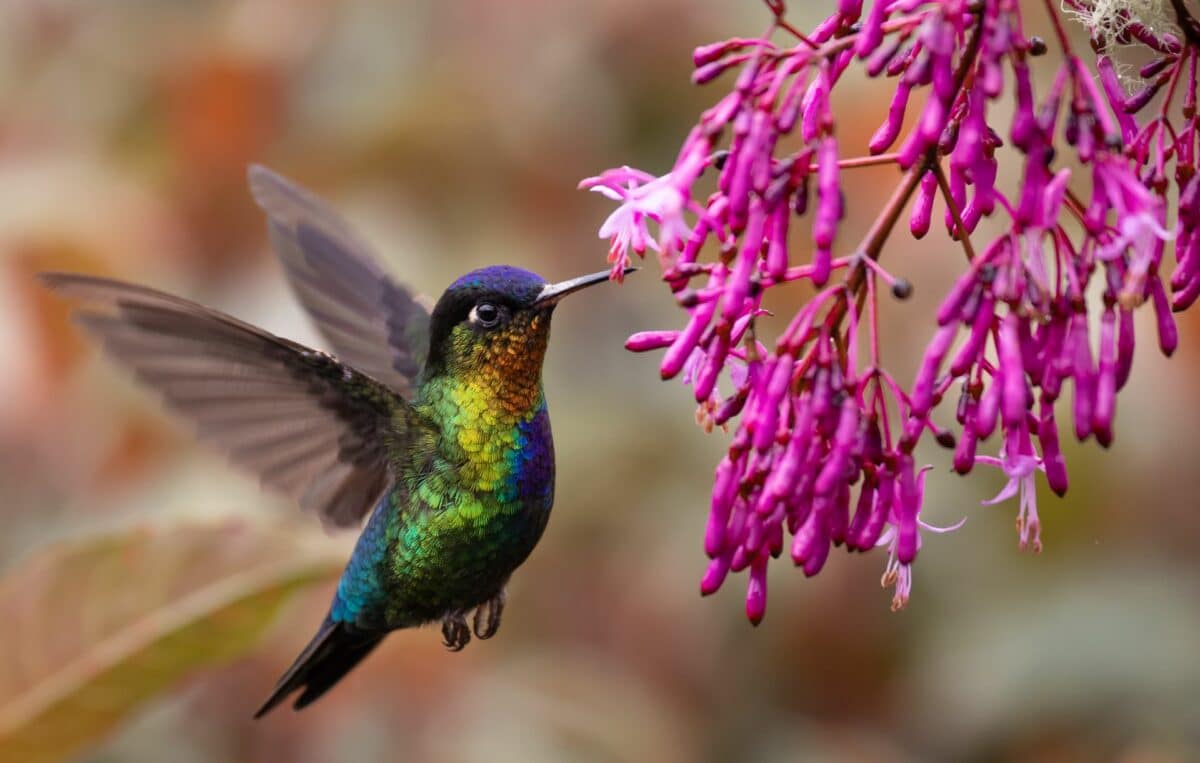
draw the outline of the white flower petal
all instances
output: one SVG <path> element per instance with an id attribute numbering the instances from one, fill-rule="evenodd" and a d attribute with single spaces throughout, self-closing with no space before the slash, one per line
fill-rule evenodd
<path id="1" fill-rule="evenodd" d="M 980 501 L 982 505 L 995 505 L 1004 501 L 1016 495 L 1019 490 L 1019 482 L 1015 479 L 1010 479 L 1001 491 L 993 499 Z"/>

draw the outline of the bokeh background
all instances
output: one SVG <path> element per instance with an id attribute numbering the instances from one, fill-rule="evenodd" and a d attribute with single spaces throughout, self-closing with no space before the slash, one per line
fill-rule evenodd
<path id="1" fill-rule="evenodd" d="M 653 270 L 576 298 L 559 311 L 545 375 L 560 459 L 557 505 L 545 539 L 514 580 L 500 636 L 450 656 L 435 629 L 398 633 L 332 693 L 305 713 L 249 717 L 316 627 L 353 537 L 325 537 L 313 521 L 229 468 L 77 336 L 61 306 L 34 283 L 37 270 L 70 269 L 122 277 L 175 291 L 302 341 L 321 344 L 287 291 L 244 181 L 246 163 L 263 162 L 319 191 L 342 211 L 404 280 L 433 296 L 462 271 L 491 263 L 519 263 L 555 280 L 604 267 L 605 245 L 594 234 L 610 205 L 574 188 L 579 179 L 623 162 L 665 172 L 693 120 L 721 91 L 689 85 L 691 47 L 735 34 L 760 34 L 768 16 L 754 0 L 190 0 L 6 0 L 0 4 L 0 687 L 0 749 L 13 760 L 154 761 L 918 761 L 1183 761 L 1200 759 L 1200 416 L 1200 325 L 1186 317 L 1176 358 L 1162 359 L 1145 324 L 1133 379 L 1120 398 L 1116 444 L 1068 448 L 1073 488 L 1065 501 L 1041 494 L 1046 551 L 1038 557 L 1017 552 L 1013 506 L 979 507 L 1003 482 L 985 469 L 965 481 L 948 473 L 948 453 L 934 451 L 926 518 L 943 525 L 969 517 L 957 533 L 926 538 L 910 608 L 894 615 L 879 584 L 883 555 L 836 556 L 814 581 L 782 562 L 773 565 L 767 619 L 755 630 L 742 617 L 743 576 L 707 600 L 697 594 L 709 481 L 727 436 L 698 430 L 686 389 L 657 381 L 656 360 L 620 348 L 629 332 L 681 323 Z M 898 236 L 884 263 L 916 284 L 915 299 L 885 305 L 886 356 L 903 379 L 930 333 L 930 310 L 962 261 L 954 245 L 934 233 L 918 247 Z M 838 96 L 842 141 L 863 146 L 887 106 L 887 91 L 872 83 L 846 83 Z M 847 231 L 870 221 L 896 175 L 888 168 L 857 170 Z M 801 26 L 826 4 L 794 3 Z M 1043 3 L 1030 3 L 1030 25 L 1038 26 Z"/>

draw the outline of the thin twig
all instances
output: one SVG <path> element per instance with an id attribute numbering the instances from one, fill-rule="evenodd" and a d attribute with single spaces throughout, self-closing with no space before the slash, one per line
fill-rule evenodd
<path id="1" fill-rule="evenodd" d="M 1055 6 L 1054 0 L 1044 0 L 1047 14 L 1050 18 L 1057 38 L 1064 54 L 1073 57 L 1073 50 L 1063 25 L 1059 11 Z"/>
<path id="2" fill-rule="evenodd" d="M 813 50 L 817 50 L 820 46 L 805 35 L 784 18 L 786 11 L 785 3 L 781 0 L 765 0 L 765 3 L 774 15 L 778 26 L 794 36 Z"/>
<path id="3" fill-rule="evenodd" d="M 937 161 L 937 148 L 936 143 L 923 160 L 912 165 L 894 191 L 883 211 L 876 219 L 856 251 L 874 260 L 878 258 L 885 243 L 901 213 L 919 184 L 921 176 Z M 960 91 L 973 64 L 982 38 L 984 16 L 980 11 L 972 36 L 967 45 L 955 76 L 956 92 Z M 855 293 L 861 288 L 864 271 L 862 266 L 852 268 L 846 286 Z"/>
<path id="4" fill-rule="evenodd" d="M 862 167 L 876 166 L 898 162 L 899 152 L 888 153 L 871 156 L 861 156 L 838 160 L 838 165 L 839 169 L 850 169 Z M 809 168 L 809 172 L 816 172 L 819 168 L 816 163 L 810 163 Z"/>
<path id="5" fill-rule="evenodd" d="M 931 170 L 935 175 L 939 188 L 947 207 L 951 213 L 953 222 L 957 231 L 957 239 L 962 243 L 968 262 L 973 261 L 976 256 L 962 216 L 957 204 L 953 198 L 945 172 L 938 161 L 933 161 L 931 165 Z"/>
<path id="6" fill-rule="evenodd" d="M 1188 10 L 1184 4 L 1183 0 L 1170 0 L 1175 13 L 1180 28 L 1190 45 L 1196 46 L 1200 46 L 1200 25 Z"/>

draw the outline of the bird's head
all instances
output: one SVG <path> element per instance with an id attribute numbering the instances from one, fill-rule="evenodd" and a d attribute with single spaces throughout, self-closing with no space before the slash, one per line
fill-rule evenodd
<path id="1" fill-rule="evenodd" d="M 438 301 L 431 316 L 429 357 L 426 366 L 426 375 L 449 374 L 455 376 L 496 376 L 498 382 L 507 379 L 538 379 L 545 353 L 553 309 L 563 297 L 608 279 L 608 270 L 556 283 L 549 283 L 531 271 L 509 266 L 493 266 L 473 271 L 461 277 L 448 287 Z"/>

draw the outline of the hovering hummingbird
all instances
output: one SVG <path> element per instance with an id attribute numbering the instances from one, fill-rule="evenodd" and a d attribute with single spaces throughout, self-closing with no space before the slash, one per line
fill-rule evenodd
<path id="1" fill-rule="evenodd" d="M 198 427 L 198 435 L 335 528 L 356 526 L 369 514 L 323 623 L 254 717 L 261 717 L 297 690 L 296 710 L 318 699 L 369 654 L 390 631 L 440 621 L 446 647 L 460 651 L 474 636 L 489 639 L 500 627 L 507 581 L 541 538 L 553 503 L 555 467 L 551 430 L 541 378 L 552 313 L 561 298 L 608 278 L 607 271 L 552 284 L 516 266 L 492 266 L 468 273 L 449 286 L 432 309 L 387 275 L 340 217 L 313 194 L 262 166 L 249 169 L 251 193 L 268 218 L 271 239 L 294 291 L 337 356 L 309 348 L 190 301 L 141 286 L 87 275 L 48 272 L 41 277 L 52 290 L 83 302 L 74 317 L 107 351 Z"/>

